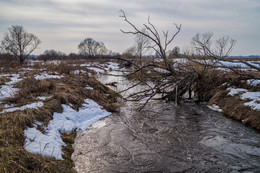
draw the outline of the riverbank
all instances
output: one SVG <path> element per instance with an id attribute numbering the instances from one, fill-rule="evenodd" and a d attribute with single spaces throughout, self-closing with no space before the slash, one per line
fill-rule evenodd
<path id="1" fill-rule="evenodd" d="M 0 125 L 0 172 L 75 172 L 74 165 L 70 155 L 74 152 L 73 145 L 77 131 L 84 130 L 91 124 L 102 118 L 107 116 L 116 111 L 119 107 L 117 100 L 118 94 L 101 83 L 93 76 L 100 72 L 105 72 L 118 65 L 118 64 L 101 59 L 102 62 L 95 62 L 84 60 L 70 60 L 50 61 L 46 62 L 40 61 L 32 61 L 22 64 L 8 64 L 11 66 L 3 66 L 0 63 Z"/>
<path id="2" fill-rule="evenodd" d="M 243 92 L 238 92 L 234 94 L 230 94 L 230 91 L 226 90 L 222 90 L 217 92 L 211 99 L 209 102 L 210 105 L 216 105 L 220 108 L 222 113 L 227 117 L 243 123 L 246 126 L 250 127 L 254 129 L 259 133 L 260 131 L 260 92 L 248 92 L 248 90 L 244 89 L 235 89 Z M 244 97 L 243 99 L 243 94 L 246 94 L 250 97 Z"/>

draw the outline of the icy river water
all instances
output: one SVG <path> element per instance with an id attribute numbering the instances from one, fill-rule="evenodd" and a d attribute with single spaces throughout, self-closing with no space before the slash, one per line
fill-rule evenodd
<path id="1" fill-rule="evenodd" d="M 152 101 L 141 111 L 135 109 L 141 105 L 137 103 L 127 102 L 121 107 L 120 112 L 112 115 L 96 123 L 78 136 L 75 143 L 75 150 L 72 157 L 75 163 L 75 167 L 78 172 L 234 172 L 260 172 L 260 134 L 238 122 L 229 119 L 225 117 L 220 113 L 212 111 L 204 104 L 196 104 L 194 101 L 184 100 L 176 107 L 173 103 L 166 103 L 162 101 Z M 104 76 L 99 79 L 104 83 L 116 81 L 122 84 L 116 88 L 122 89 L 130 85 L 129 81 L 122 81 L 122 78 Z"/>

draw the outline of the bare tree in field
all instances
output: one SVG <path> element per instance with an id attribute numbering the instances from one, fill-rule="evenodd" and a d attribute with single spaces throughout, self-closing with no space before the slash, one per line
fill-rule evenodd
<path id="1" fill-rule="evenodd" d="M 26 32 L 23 28 L 22 26 L 17 25 L 9 28 L 9 32 L 5 34 L 4 38 L 1 43 L 4 50 L 11 53 L 17 58 L 18 58 L 21 63 L 38 47 L 41 42 L 34 34 Z"/>
<path id="2" fill-rule="evenodd" d="M 226 59 L 232 51 L 233 50 L 236 43 L 236 41 L 228 36 L 224 36 L 218 39 L 214 42 L 212 41 L 213 33 L 206 32 L 208 33 L 199 34 L 201 33 L 196 34 L 192 39 L 191 43 L 194 47 L 196 51 L 197 55 L 203 56 L 206 57 L 210 57 L 214 59 L 215 61 L 213 62 L 217 62 L 219 63 L 225 68 L 227 68 L 234 72 L 239 73 L 242 75 L 246 75 L 246 73 L 245 72 L 241 73 L 236 70 L 233 68 L 227 67 L 222 64 L 221 64 L 220 60 L 223 61 L 234 62 L 231 60 Z M 256 69 L 254 70 L 260 71 L 260 68 L 253 64 L 249 63 L 242 59 L 238 62 L 240 62 L 251 68 Z"/>
<path id="3" fill-rule="evenodd" d="M 216 83 L 216 77 L 222 72 L 217 68 L 224 69 L 230 73 L 231 77 L 227 79 L 231 81 L 235 81 L 235 83 L 243 82 L 250 79 L 251 80 L 260 79 L 259 74 L 260 69 L 257 65 L 248 62 L 243 59 L 235 60 L 228 58 L 229 54 L 231 53 L 234 48 L 236 41 L 228 36 L 224 36 L 213 41 L 213 33 L 208 32 L 202 34 L 198 33 L 192 38 L 191 43 L 194 47 L 196 56 L 188 56 L 186 57 L 189 62 L 194 65 L 189 66 L 190 71 L 194 73 L 196 77 L 193 82 L 195 90 L 198 95 L 198 100 L 205 100 L 203 94 L 212 89 L 212 84 Z M 249 70 L 242 70 L 233 66 L 232 67 L 232 63 L 239 63 L 239 62 L 244 64 Z M 220 79 L 224 81 L 225 79 Z M 215 86 L 215 88 L 219 86 Z"/>
<path id="4" fill-rule="evenodd" d="M 151 46 L 147 47 L 155 51 L 160 57 L 163 61 L 168 71 L 173 71 L 172 67 L 169 66 L 167 58 L 166 53 L 168 47 L 172 42 L 176 36 L 177 36 L 181 29 L 181 25 L 174 24 L 176 29 L 176 32 L 172 35 L 170 37 L 169 32 L 170 31 L 163 31 L 162 34 L 164 36 L 161 36 L 155 27 L 150 21 L 150 17 L 148 17 L 147 24 L 143 24 L 145 31 L 136 27 L 133 23 L 130 22 L 126 16 L 124 11 L 121 10 L 122 14 L 120 17 L 124 19 L 124 21 L 130 25 L 132 29 L 133 30 L 127 31 L 121 30 L 122 32 L 126 34 L 141 35 L 151 41 Z"/>
<path id="5" fill-rule="evenodd" d="M 236 41 L 228 36 L 224 36 L 215 41 L 215 43 L 212 42 L 213 33 L 209 32 L 201 34 L 200 33 L 196 34 L 192 39 L 191 43 L 194 47 L 196 49 L 196 53 L 207 57 L 220 58 L 224 58 L 228 56 L 230 56 L 229 55 L 233 49 L 236 43 Z"/>
<path id="6" fill-rule="evenodd" d="M 138 32 L 135 36 L 135 42 L 136 52 L 140 59 L 140 62 L 143 55 L 143 53 L 145 53 L 148 49 L 150 47 L 150 43 L 151 43 L 150 39 L 144 35 L 139 33 Z M 144 28 L 142 29 L 141 30 L 142 33 L 146 33 L 146 29 Z"/>
<path id="7" fill-rule="evenodd" d="M 175 46 L 171 52 L 172 55 L 177 56 L 179 55 L 181 51 L 179 47 L 177 45 L 176 48 Z"/>
<path id="8" fill-rule="evenodd" d="M 94 40 L 95 39 L 89 38 L 84 39 L 78 46 L 79 52 L 79 54 L 83 55 L 87 57 L 94 57 L 98 55 L 104 55 L 107 51 L 107 50 L 103 42 L 99 42 Z"/>

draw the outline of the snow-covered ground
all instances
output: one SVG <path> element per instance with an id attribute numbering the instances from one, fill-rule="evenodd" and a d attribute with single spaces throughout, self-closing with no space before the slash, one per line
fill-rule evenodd
<path id="1" fill-rule="evenodd" d="M 119 64 L 117 63 L 111 62 L 109 62 L 105 65 L 108 66 L 107 68 L 103 67 L 107 70 L 111 69 L 115 70 L 119 69 Z"/>
<path id="2" fill-rule="evenodd" d="M 94 65 L 98 66 L 102 68 L 92 67 L 86 67 L 89 69 L 96 71 L 98 73 L 105 73 L 105 70 L 108 71 L 111 69 L 115 70 L 119 69 L 119 64 L 117 63 L 111 62 L 107 62 L 109 63 L 101 64 L 96 64 Z"/>
<path id="3" fill-rule="evenodd" d="M 78 112 L 73 109 L 67 105 L 62 105 L 63 109 L 63 113 L 54 113 L 53 118 L 49 123 L 47 127 L 44 128 L 46 133 L 44 135 L 41 131 L 37 130 L 37 126 L 42 124 L 36 122 L 33 128 L 28 127 L 24 132 L 26 138 L 25 142 L 24 147 L 28 152 L 36 154 L 40 154 L 46 156 L 54 157 L 57 159 L 62 160 L 62 147 L 66 145 L 62 140 L 61 133 L 69 133 L 76 129 L 79 130 L 84 130 L 92 124 L 100 119 L 101 119 L 112 114 L 106 111 L 94 101 L 86 98 L 85 102 Z"/>
<path id="4" fill-rule="evenodd" d="M 61 134 L 64 133 L 69 133 L 75 130 L 84 130 L 92 124 L 105 117 L 110 115 L 111 113 L 105 110 L 95 102 L 89 99 L 85 99 L 85 102 L 78 112 L 67 105 L 62 105 L 63 109 L 63 113 L 54 113 L 53 118 L 49 123 L 47 127 L 43 127 L 41 122 L 35 122 L 32 128 L 28 127 L 24 130 L 24 134 L 26 138 L 24 145 L 24 148 L 29 152 L 36 154 L 40 154 L 46 156 L 54 157 L 57 159 L 62 160 L 62 148 L 66 144 L 62 141 Z M 15 84 L 23 79 L 23 75 L 25 71 L 31 71 L 31 68 L 24 68 L 19 71 L 20 74 L 1 74 L 0 77 L 8 78 L 11 80 L 0 87 L 0 101 L 6 98 L 11 97 L 20 89 L 14 88 L 14 84 Z M 43 106 L 45 100 L 52 96 L 42 96 L 35 98 L 40 101 L 33 103 L 21 106 L 22 107 L 14 107 L 14 105 L 2 105 L 2 110 L 0 114 L 8 112 L 20 111 L 28 109 L 36 109 Z M 119 63 L 109 62 L 108 63 L 102 64 L 97 63 L 83 64 L 87 68 L 94 70 L 99 73 L 103 73 L 107 70 L 113 69 L 114 70 L 119 68 Z M 51 75 L 45 72 L 40 74 L 34 75 L 35 79 L 40 80 L 53 78 L 54 79 L 60 79 L 64 76 L 58 75 Z M 86 71 L 82 70 L 76 70 L 72 72 L 77 75 L 82 74 L 86 74 Z M 39 126 L 44 129 L 45 134 L 37 128 Z M 61 63 L 59 61 L 48 62 L 50 63 L 57 64 Z M 93 88 L 89 86 L 86 86 L 86 89 L 93 90 Z M 94 64 L 100 68 L 90 66 Z"/>
<path id="5" fill-rule="evenodd" d="M 94 63 L 84 64 L 79 65 L 82 67 L 87 67 L 88 69 L 96 71 L 98 73 L 105 73 L 105 69 L 107 71 L 111 70 L 109 69 L 115 70 L 119 69 L 119 64 L 114 62 L 110 62 L 104 63 L 92 62 Z M 99 67 L 101 68 L 98 68 Z"/>
<path id="6" fill-rule="evenodd" d="M 248 101 L 243 104 L 252 108 L 252 109 L 260 111 L 260 91 L 256 92 L 251 92 L 246 89 L 240 88 L 233 88 L 231 87 L 226 89 L 229 91 L 228 95 L 235 96 L 235 95 L 239 95 L 240 97 L 240 99 L 245 100 L 250 100 Z"/>
<path id="7" fill-rule="evenodd" d="M 16 88 L 14 88 L 14 84 L 15 84 L 20 81 L 23 79 L 21 79 L 19 74 L 8 74 L 4 75 L 1 75 L 10 79 L 10 81 L 5 83 L 5 85 L 2 85 L 0 88 L 0 102 L 1 104 L 1 100 L 5 99 L 6 98 L 11 97 L 19 90 Z"/>
<path id="8" fill-rule="evenodd" d="M 195 60 L 195 62 L 202 63 L 202 64 L 204 63 L 209 64 L 213 64 L 217 66 L 219 70 L 228 71 L 229 71 L 228 67 L 237 67 L 242 69 L 240 70 L 247 70 L 251 68 L 251 67 L 243 63 L 238 60 L 235 60 L 231 62 L 226 61 L 206 60 Z M 189 62 L 187 59 L 183 58 L 178 58 L 173 60 L 174 62 L 181 63 L 181 64 Z M 248 63 L 259 68 L 260 68 L 260 61 L 245 61 Z M 250 69 L 253 70 L 254 72 L 254 69 Z M 175 63 L 174 65 L 176 65 Z"/>
<path id="9" fill-rule="evenodd" d="M 2 100 L 6 98 L 12 97 L 18 90 L 17 88 L 14 88 L 14 84 L 15 84 L 21 81 L 22 80 L 22 76 L 21 78 L 20 74 L 4 74 L 6 75 L 1 75 L 0 77 L 5 77 L 10 79 L 10 81 L 5 83 L 4 85 L 0 86 L 0 104 Z M 54 75 L 50 75 L 46 73 L 42 73 L 44 74 L 40 74 L 33 76 L 36 78 L 34 79 L 41 80 L 51 78 L 59 79 L 63 77 L 64 76 Z M 18 108 L 17 110 L 19 110 Z"/>

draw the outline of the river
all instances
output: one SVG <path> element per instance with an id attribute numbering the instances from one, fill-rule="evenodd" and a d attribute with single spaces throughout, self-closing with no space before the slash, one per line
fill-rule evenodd
<path id="1" fill-rule="evenodd" d="M 260 172 L 260 134 L 240 123 L 227 118 L 220 113 L 210 110 L 205 103 L 198 104 L 191 100 L 182 100 L 178 106 L 174 106 L 172 102 L 167 103 L 163 101 L 151 101 L 142 111 L 138 111 L 139 103 L 129 102 L 123 103 L 119 113 L 114 114 L 96 123 L 80 134 L 76 139 L 72 158 L 75 163 L 75 169 L 79 172 L 235 172 Z M 107 83 L 117 81 L 118 85 L 115 89 L 121 90 L 132 84 L 128 81 L 121 77 L 104 76 L 99 78 L 103 83 Z"/>

